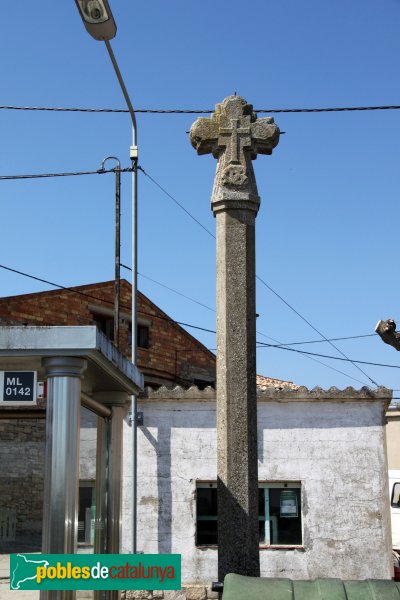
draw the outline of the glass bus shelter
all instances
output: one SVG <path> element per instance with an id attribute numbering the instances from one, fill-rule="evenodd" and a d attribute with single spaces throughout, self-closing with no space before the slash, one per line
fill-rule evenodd
<path id="1" fill-rule="evenodd" d="M 8 554 L 38 552 L 57 554 L 83 552 L 120 553 L 122 480 L 122 426 L 130 405 L 130 396 L 143 388 L 143 376 L 96 327 L 17 327 L 0 327 L 0 597 L 7 599 L 4 583 L 9 575 Z M 71 591 L 41 591 L 41 600 L 74 600 L 76 593 Z M 119 597 L 119 592 L 96 592 L 96 600 L 113 600 Z M 39 596 L 32 592 L 32 600 Z"/>

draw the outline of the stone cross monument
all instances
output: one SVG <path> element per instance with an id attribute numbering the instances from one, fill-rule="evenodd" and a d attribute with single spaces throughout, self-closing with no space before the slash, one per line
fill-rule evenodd
<path id="1" fill-rule="evenodd" d="M 270 154 L 279 141 L 279 130 L 271 117 L 258 119 L 251 105 L 239 96 L 230 96 L 218 105 L 210 118 L 199 118 L 193 125 L 190 132 L 191 143 L 199 154 L 211 153 L 218 161 L 211 202 L 216 221 L 217 271 L 217 404 L 218 546 L 218 577 L 220 582 L 230 572 L 253 576 L 260 576 L 259 555 L 256 374 L 255 239 L 255 219 L 260 203 L 252 163 L 258 153 Z"/>

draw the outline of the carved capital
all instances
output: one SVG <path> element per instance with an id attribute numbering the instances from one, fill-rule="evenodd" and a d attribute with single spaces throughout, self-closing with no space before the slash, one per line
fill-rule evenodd
<path id="1" fill-rule="evenodd" d="M 274 147 L 278 144 L 280 132 L 272 117 L 258 119 L 251 104 L 239 96 L 230 96 L 221 103 L 216 105 L 215 111 L 210 118 L 198 118 L 190 130 L 190 140 L 199 155 L 211 153 L 218 161 L 217 169 L 211 203 L 221 205 L 221 200 L 239 200 L 241 204 L 247 200 L 254 206 L 259 204 L 259 200 L 252 162 L 259 154 L 271 154 Z"/>

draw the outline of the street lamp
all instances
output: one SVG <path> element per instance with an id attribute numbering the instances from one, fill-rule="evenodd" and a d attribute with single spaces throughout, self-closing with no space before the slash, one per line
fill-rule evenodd
<path id="1" fill-rule="evenodd" d="M 107 0 L 76 0 L 76 2 L 85 26 L 88 32 L 97 40 L 108 41 L 115 37 L 117 28 Z"/>
<path id="2" fill-rule="evenodd" d="M 130 158 L 132 162 L 132 286 L 132 362 L 136 366 L 137 318 L 137 221 L 138 189 L 137 174 L 138 164 L 137 126 L 135 113 L 110 43 L 111 39 L 115 38 L 117 28 L 109 5 L 108 0 L 75 0 L 86 29 L 93 38 L 100 41 L 104 41 L 130 113 L 132 124 L 132 144 L 130 148 Z M 132 475 L 132 552 L 136 555 L 137 549 L 136 545 L 137 531 L 137 399 L 135 394 L 131 402 L 132 425 L 132 460 L 133 464 Z"/>

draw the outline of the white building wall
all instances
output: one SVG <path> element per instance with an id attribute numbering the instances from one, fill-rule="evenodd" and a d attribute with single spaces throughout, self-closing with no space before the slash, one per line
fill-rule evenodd
<path id="1" fill-rule="evenodd" d="M 390 527 L 384 421 L 385 402 L 389 393 L 348 390 L 341 392 L 335 389 L 325 392 L 301 388 L 297 391 L 265 393 L 258 398 L 259 481 L 301 481 L 302 488 L 303 549 L 260 549 L 261 575 L 299 579 L 322 577 L 337 577 L 345 579 L 389 578 L 393 575 L 390 551 Z M 195 547 L 196 506 L 195 501 L 196 480 L 216 480 L 216 459 L 215 400 L 211 389 L 200 392 L 193 388 L 187 391 L 181 390 L 151 392 L 149 398 L 140 402 L 140 408 L 144 413 L 144 425 L 138 433 L 138 549 L 148 553 L 182 553 L 182 582 L 209 582 L 217 579 L 217 549 Z M 129 549 L 130 539 L 128 502 L 131 480 L 128 473 L 124 483 L 124 552 Z M 124 459 L 129 471 L 130 458 L 125 445 Z"/>

